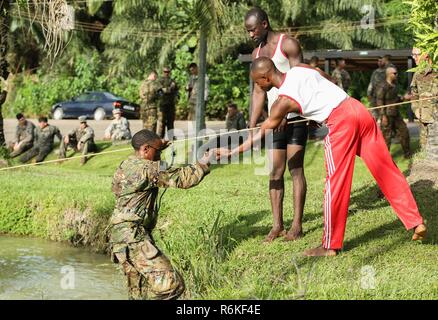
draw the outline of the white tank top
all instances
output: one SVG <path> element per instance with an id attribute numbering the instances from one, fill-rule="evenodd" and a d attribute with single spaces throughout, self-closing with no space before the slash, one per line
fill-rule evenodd
<path id="1" fill-rule="evenodd" d="M 332 111 L 343 101 L 350 96 L 336 85 L 325 78 L 317 71 L 310 67 L 293 67 L 286 74 L 282 84 L 278 90 L 278 95 L 288 97 L 299 105 L 301 114 L 305 117 L 321 123 L 326 120 Z"/>
<path id="2" fill-rule="evenodd" d="M 284 73 L 288 72 L 291 68 L 290 65 L 289 60 L 286 55 L 282 50 L 282 42 L 285 36 L 284 34 L 280 34 L 275 51 L 271 59 L 278 70 Z M 273 104 L 278 97 L 278 89 L 274 87 L 267 92 L 268 104 L 268 113 L 270 113 L 271 108 Z M 289 113 L 287 117 L 289 119 L 300 115 L 293 113 Z M 261 48 L 261 43 L 256 54 L 256 58 L 258 59 Z"/>

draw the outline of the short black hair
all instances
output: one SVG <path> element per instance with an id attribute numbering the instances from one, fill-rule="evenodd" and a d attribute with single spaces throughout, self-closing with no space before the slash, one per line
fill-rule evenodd
<path id="1" fill-rule="evenodd" d="M 189 65 L 189 69 L 195 67 L 197 68 L 198 67 L 196 63 L 192 63 Z"/>
<path id="2" fill-rule="evenodd" d="M 143 144 L 150 144 L 154 141 L 162 139 L 154 132 L 146 129 L 143 129 L 139 131 L 132 137 L 131 144 L 132 146 L 137 152 Z"/>
<path id="3" fill-rule="evenodd" d="M 246 14 L 245 17 L 245 21 L 251 17 L 252 16 L 256 17 L 258 22 L 260 23 L 264 21 L 267 21 L 268 25 L 270 25 L 268 15 L 264 10 L 257 6 L 255 6 L 249 10 Z"/>
<path id="4" fill-rule="evenodd" d="M 237 109 L 238 108 L 236 103 L 232 102 L 230 102 L 227 104 L 227 108 L 232 108 Z"/>
<path id="5" fill-rule="evenodd" d="M 318 63 L 319 62 L 319 58 L 317 56 L 313 56 L 311 57 L 309 62 L 311 63 L 314 62 Z"/>
<path id="6" fill-rule="evenodd" d="M 343 58 L 338 58 L 336 61 L 336 65 L 339 65 L 342 61 L 346 62 L 347 61 Z"/>
<path id="7" fill-rule="evenodd" d="M 41 116 L 38 118 L 38 122 L 41 123 L 41 122 L 48 123 L 48 118 L 45 116 Z"/>
<path id="8" fill-rule="evenodd" d="M 17 115 L 16 113 L 16 119 L 19 120 L 25 117 L 24 116 L 22 113 L 18 113 Z"/>
<path id="9" fill-rule="evenodd" d="M 391 55 L 387 54 L 382 57 L 382 58 L 388 61 L 391 61 Z"/>

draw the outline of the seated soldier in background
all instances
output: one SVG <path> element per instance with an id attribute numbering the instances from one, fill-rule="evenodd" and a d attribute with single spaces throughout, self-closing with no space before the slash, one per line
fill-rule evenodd
<path id="1" fill-rule="evenodd" d="M 75 129 L 71 131 L 63 138 L 61 142 L 59 154 L 59 158 L 62 159 L 66 158 L 66 152 L 70 146 L 75 152 L 82 151 L 82 155 L 85 156 L 81 158 L 81 165 L 84 165 L 86 163 L 87 159 L 86 155 L 90 152 L 94 152 L 97 150 L 96 146 L 94 142 L 94 132 L 92 128 L 88 126 L 85 115 L 78 118 L 81 125 Z"/>
<path id="2" fill-rule="evenodd" d="M 110 140 L 114 143 L 116 141 L 127 140 L 131 139 L 131 134 L 129 121 L 120 114 L 122 113 L 120 109 L 115 109 L 112 111 L 114 118 L 111 123 L 105 131 L 105 137 L 104 135 L 105 140 Z"/>
<path id="3" fill-rule="evenodd" d="M 53 150 L 54 138 L 56 135 L 62 141 L 62 136 L 59 130 L 56 126 L 49 125 L 47 117 L 40 117 L 38 120 L 38 127 L 36 131 L 36 138 L 33 147 L 20 158 L 20 161 L 23 163 L 27 162 L 31 159 L 36 156 L 35 162 L 42 162 L 49 153 Z"/>
<path id="4" fill-rule="evenodd" d="M 226 128 L 228 131 L 235 130 L 241 130 L 246 128 L 246 124 L 244 116 L 238 109 L 236 104 L 231 102 L 227 105 L 228 111 L 228 112 L 226 116 Z"/>
<path id="5" fill-rule="evenodd" d="M 10 144 L 9 146 L 11 150 L 10 157 L 13 158 L 19 155 L 32 148 L 34 143 L 36 126 L 32 122 L 28 121 L 22 113 L 17 113 L 16 117 L 18 121 L 18 124 L 16 128 L 15 141 Z"/>

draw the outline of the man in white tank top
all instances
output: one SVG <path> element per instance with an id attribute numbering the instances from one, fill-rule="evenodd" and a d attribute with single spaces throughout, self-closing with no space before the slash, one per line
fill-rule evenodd
<path id="1" fill-rule="evenodd" d="M 273 226 L 265 240 L 269 242 L 280 236 L 284 235 L 289 240 L 294 240 L 302 237 L 302 219 L 307 187 L 303 167 L 304 155 L 308 132 L 306 122 L 287 125 L 286 117 L 280 126 L 273 132 L 273 144 L 268 157 L 273 161 L 270 174 L 269 189 L 273 218 Z M 257 47 L 252 54 L 253 60 L 261 56 L 271 58 L 279 70 L 286 73 L 294 65 L 302 61 L 302 52 L 298 41 L 285 35 L 273 31 L 270 26 L 268 17 L 265 11 L 258 7 L 254 7 L 247 12 L 245 19 L 245 26 L 250 37 L 256 43 Z M 267 94 L 255 83 L 252 95 L 251 117 L 248 127 L 253 128 L 262 114 L 266 97 L 268 98 L 268 111 L 278 96 L 277 89 L 273 87 Z M 286 233 L 284 229 L 283 220 L 284 176 L 286 161 L 293 181 L 294 217 L 290 230 Z M 289 114 L 287 119 L 291 119 L 299 115 Z"/>
<path id="2" fill-rule="evenodd" d="M 269 117 L 262 125 L 260 131 L 231 152 L 227 149 L 222 149 L 217 152 L 217 156 L 230 156 L 247 151 L 254 142 L 260 140 L 268 131 L 277 127 L 288 113 L 297 112 L 314 121 L 326 123 L 329 132 L 325 139 L 325 161 L 327 174 L 326 178 L 324 204 L 324 227 L 322 245 L 304 252 L 308 256 L 334 256 L 342 249 L 350 198 L 355 159 L 356 155 L 361 157 L 376 180 L 380 188 L 407 230 L 414 230 L 412 240 L 422 240 L 426 235 L 426 228 L 406 179 L 395 164 L 391 157 L 382 134 L 373 118 L 364 105 L 357 100 L 348 96 L 344 91 L 328 80 L 318 71 L 305 64 L 299 64 L 286 73 L 280 72 L 269 58 L 261 57 L 252 62 L 251 77 L 265 92 L 274 87 L 279 88 L 279 96 L 273 106 Z"/>

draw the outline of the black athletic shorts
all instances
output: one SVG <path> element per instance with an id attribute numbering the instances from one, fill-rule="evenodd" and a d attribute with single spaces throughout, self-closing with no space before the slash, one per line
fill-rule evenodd
<path id="1" fill-rule="evenodd" d="M 303 122 L 288 124 L 287 125 L 284 131 L 280 132 L 273 132 L 273 139 L 272 148 L 268 142 L 268 149 L 287 149 L 287 145 L 300 145 L 305 147 L 308 137 L 308 129 L 307 122 Z M 294 117 L 296 118 L 288 119 L 288 123 L 290 121 L 303 120 L 303 118 L 299 117 Z"/>

